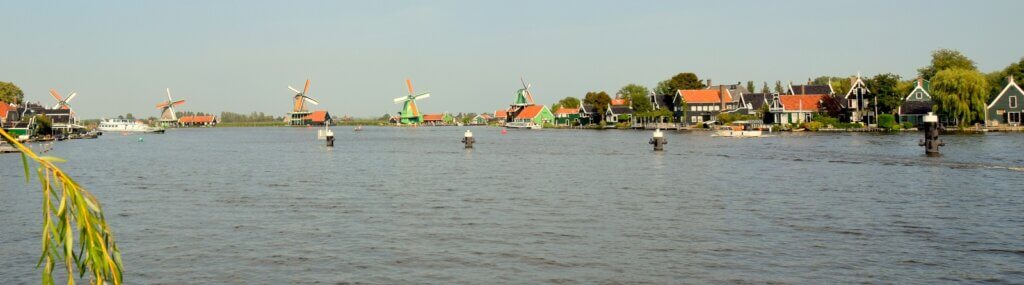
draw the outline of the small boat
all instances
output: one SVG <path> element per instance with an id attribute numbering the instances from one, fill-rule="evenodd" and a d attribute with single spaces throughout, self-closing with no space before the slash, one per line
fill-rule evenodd
<path id="1" fill-rule="evenodd" d="M 715 129 L 715 136 L 722 137 L 762 137 L 762 130 L 746 130 L 741 126 L 720 126 Z"/>
<path id="2" fill-rule="evenodd" d="M 357 131 L 362 131 L 363 129 L 361 125 L 358 125 L 352 130 Z"/>
<path id="3" fill-rule="evenodd" d="M 122 119 L 103 119 L 97 127 L 98 130 L 103 131 L 117 132 L 128 133 L 132 132 L 153 133 L 164 133 L 164 129 L 152 127 L 140 121 L 134 121 Z"/>
<path id="4" fill-rule="evenodd" d="M 506 129 L 507 128 L 529 129 L 537 130 L 538 129 L 543 129 L 543 126 L 532 122 L 510 122 L 505 124 Z"/>

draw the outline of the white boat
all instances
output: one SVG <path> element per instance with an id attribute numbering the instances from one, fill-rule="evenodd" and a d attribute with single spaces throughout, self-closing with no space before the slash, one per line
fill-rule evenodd
<path id="1" fill-rule="evenodd" d="M 737 128 L 729 127 L 725 127 L 720 127 L 715 130 L 715 136 L 722 137 L 762 137 L 762 130 L 743 130 L 741 127 Z"/>
<path id="2" fill-rule="evenodd" d="M 140 121 L 135 121 L 123 119 L 103 119 L 98 125 L 97 129 L 104 132 L 133 132 L 156 133 L 160 133 L 164 132 L 164 128 L 158 128 L 152 127 Z"/>
<path id="3" fill-rule="evenodd" d="M 510 122 L 505 124 L 505 127 L 510 128 L 528 129 L 532 129 L 536 130 L 539 129 L 543 129 L 543 126 L 532 122 Z"/>

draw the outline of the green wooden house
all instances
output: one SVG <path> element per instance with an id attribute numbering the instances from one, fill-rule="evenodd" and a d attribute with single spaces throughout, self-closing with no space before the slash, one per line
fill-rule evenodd
<path id="1" fill-rule="evenodd" d="M 531 122 L 538 125 L 542 125 L 546 123 L 555 123 L 555 116 L 546 105 L 531 105 L 525 107 L 513 118 L 513 122 L 529 123 Z"/>
<path id="2" fill-rule="evenodd" d="M 986 126 L 994 127 L 1003 126 L 1021 126 L 1022 113 L 1024 115 L 1024 106 L 1020 100 L 1024 100 L 1024 91 L 1015 82 L 1013 76 L 1007 77 L 1007 84 L 999 94 L 986 108 Z"/>
<path id="3" fill-rule="evenodd" d="M 926 89 L 928 88 L 928 83 L 922 79 L 918 79 L 917 83 L 914 89 L 905 97 L 903 102 L 897 111 L 900 122 L 908 122 L 912 124 L 916 127 L 920 127 L 923 122 L 923 117 L 932 111 L 933 105 L 932 98 Z"/>

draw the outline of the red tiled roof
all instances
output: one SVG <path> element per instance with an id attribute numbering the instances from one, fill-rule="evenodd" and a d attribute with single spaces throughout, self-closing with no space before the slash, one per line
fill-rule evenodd
<path id="1" fill-rule="evenodd" d="M 193 116 L 187 116 L 179 118 L 179 123 L 210 123 L 214 122 L 215 118 L 216 117 L 212 115 L 200 116 L 191 115 Z"/>
<path id="2" fill-rule="evenodd" d="M 0 118 L 4 118 L 5 119 L 9 110 L 13 108 L 7 103 L 3 101 L 0 101 Z"/>
<path id="3" fill-rule="evenodd" d="M 302 118 L 302 119 L 306 120 L 307 119 L 318 123 L 325 122 L 327 118 L 327 111 L 320 110 L 312 113 Z"/>
<path id="4" fill-rule="evenodd" d="M 484 113 L 482 114 L 479 115 L 479 116 L 485 119 L 490 119 L 492 116 L 490 114 Z"/>
<path id="5" fill-rule="evenodd" d="M 423 116 L 423 120 L 426 121 L 442 121 L 444 117 L 444 115 L 439 113 L 437 114 L 424 114 Z"/>
<path id="6" fill-rule="evenodd" d="M 494 116 L 497 118 L 507 118 L 507 111 L 505 110 L 497 110 L 494 112 Z"/>
<path id="7" fill-rule="evenodd" d="M 627 100 L 625 99 L 614 99 L 611 101 L 611 105 L 616 106 L 624 105 L 628 104 Z"/>
<path id="8" fill-rule="evenodd" d="M 720 103 L 720 90 L 710 89 L 701 89 L 697 90 L 678 90 L 678 92 L 683 98 L 685 102 L 689 104 L 698 103 Z M 734 100 L 729 93 L 725 92 L 724 96 L 725 102 L 731 102 Z"/>
<path id="9" fill-rule="evenodd" d="M 544 106 L 540 105 L 529 105 L 531 106 L 526 106 L 516 117 L 516 119 L 532 119 L 535 117 L 543 110 Z"/>
<path id="10" fill-rule="evenodd" d="M 815 94 L 813 95 L 785 95 L 779 96 L 779 100 L 786 111 L 817 111 L 821 109 L 821 103 L 825 98 L 826 95 L 820 94 Z"/>
<path id="11" fill-rule="evenodd" d="M 555 113 L 560 115 L 563 114 L 578 114 L 579 112 L 579 108 L 571 108 L 559 107 L 558 111 L 557 109 Z"/>

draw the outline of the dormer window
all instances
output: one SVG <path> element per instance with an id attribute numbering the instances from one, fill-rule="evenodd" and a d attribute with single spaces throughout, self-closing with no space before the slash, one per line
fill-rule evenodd
<path id="1" fill-rule="evenodd" d="M 1017 96 L 1013 96 L 1009 97 L 1009 108 L 1017 108 L 1018 104 Z"/>
<path id="2" fill-rule="evenodd" d="M 922 99 L 922 97 L 923 97 L 921 92 L 917 92 L 916 95 L 916 99 Z"/>

